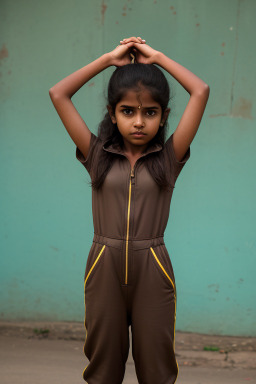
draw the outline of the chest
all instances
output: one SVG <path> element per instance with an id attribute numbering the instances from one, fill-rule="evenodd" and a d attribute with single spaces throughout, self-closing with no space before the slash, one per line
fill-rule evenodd
<path id="1" fill-rule="evenodd" d="M 130 163 L 131 167 L 131 169 L 133 169 L 137 160 L 138 160 L 140 156 L 134 157 L 136 156 L 127 155 L 126 153 L 126 156 Z"/>
<path id="2" fill-rule="evenodd" d="M 116 159 L 113 164 L 105 179 L 103 187 L 104 191 L 109 190 L 115 191 L 115 195 L 119 194 L 122 195 L 122 194 L 126 195 L 129 191 L 130 181 L 131 183 L 132 189 L 136 189 L 136 193 L 142 194 L 147 194 L 152 193 L 157 190 L 158 191 L 159 187 L 148 171 L 147 167 L 136 158 L 130 158 L 129 160 L 126 158 Z"/>

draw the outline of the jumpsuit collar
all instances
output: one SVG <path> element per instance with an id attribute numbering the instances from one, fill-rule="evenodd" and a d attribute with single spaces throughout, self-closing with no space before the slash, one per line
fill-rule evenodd
<path id="1" fill-rule="evenodd" d="M 123 149 L 121 148 L 119 144 L 115 144 L 115 146 L 111 141 L 111 139 L 107 140 L 103 143 L 103 149 L 106 151 L 126 156 Z M 159 143 L 156 143 L 149 145 L 145 151 L 145 152 L 142 153 L 140 157 L 146 156 L 147 154 L 159 151 L 163 149 L 163 146 Z"/>

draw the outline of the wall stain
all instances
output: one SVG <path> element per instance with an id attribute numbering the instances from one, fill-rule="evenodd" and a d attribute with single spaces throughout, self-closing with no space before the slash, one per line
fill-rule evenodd
<path id="1" fill-rule="evenodd" d="M 212 114 L 208 116 L 210 117 L 208 118 L 226 117 L 233 117 L 228 114 Z"/>
<path id="2" fill-rule="evenodd" d="M 101 24 L 104 25 L 105 11 L 106 13 L 107 6 L 104 1 L 105 0 L 103 0 L 101 6 L 101 13 L 102 19 Z"/>
<path id="3" fill-rule="evenodd" d="M 95 85 L 95 82 L 93 82 L 87 85 L 90 87 L 91 87 Z"/>
<path id="4" fill-rule="evenodd" d="M 212 284 L 208 285 L 208 288 L 213 289 L 214 289 L 214 291 L 218 293 L 219 291 L 219 284 Z"/>
<path id="5" fill-rule="evenodd" d="M 49 247 L 56 251 L 58 251 L 60 250 L 56 247 L 52 246 Z"/>
<path id="6" fill-rule="evenodd" d="M 222 47 L 226 47 L 224 46 L 226 45 L 224 41 L 221 45 Z M 224 56 L 224 51 L 221 51 L 220 54 L 222 56 Z"/>
<path id="7" fill-rule="evenodd" d="M 253 120 L 252 113 L 252 102 L 246 98 L 240 97 L 235 103 L 231 112 L 231 114 L 215 114 L 209 115 L 210 118 L 223 117 L 237 118 L 241 118 Z"/>
<path id="8" fill-rule="evenodd" d="M 232 112 L 232 116 L 236 117 L 240 117 L 248 119 L 252 119 L 252 102 L 246 98 L 240 97 L 236 102 L 233 107 Z"/>
<path id="9" fill-rule="evenodd" d="M 237 12 L 236 19 L 236 23 L 235 32 L 236 30 L 235 39 L 235 46 L 233 62 L 232 75 L 232 82 L 230 100 L 230 109 L 229 107 L 230 114 L 234 114 L 232 112 L 233 108 L 234 92 L 235 79 L 236 69 L 237 60 L 238 50 L 238 39 L 239 33 L 238 35 L 239 26 L 240 10 L 240 6 L 241 0 L 238 0 Z"/>
<path id="10" fill-rule="evenodd" d="M 5 45 L 4 43 L 0 51 L 0 60 L 1 60 L 8 57 L 9 55 L 9 53 L 6 46 Z"/>
<path id="11" fill-rule="evenodd" d="M 199 27 L 200 25 L 200 23 L 198 23 L 197 22 L 196 27 Z"/>

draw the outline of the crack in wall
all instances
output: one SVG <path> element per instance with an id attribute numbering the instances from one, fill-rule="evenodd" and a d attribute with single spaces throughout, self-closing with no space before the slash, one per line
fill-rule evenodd
<path id="1" fill-rule="evenodd" d="M 235 50 L 233 62 L 232 81 L 231 91 L 230 104 L 230 110 L 229 114 L 232 115 L 233 104 L 234 96 L 234 88 L 235 82 L 234 80 L 236 68 L 237 55 L 238 49 L 238 28 L 239 24 L 240 8 L 241 0 L 238 0 L 237 10 L 236 27 L 236 34 L 235 39 L 236 41 Z"/>

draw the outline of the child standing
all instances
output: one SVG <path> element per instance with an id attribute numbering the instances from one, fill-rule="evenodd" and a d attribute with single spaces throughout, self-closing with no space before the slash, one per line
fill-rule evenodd
<path id="1" fill-rule="evenodd" d="M 177 378 L 178 370 L 175 353 L 176 287 L 171 260 L 164 241 L 164 232 L 167 224 L 172 194 L 178 176 L 190 156 L 190 145 L 197 131 L 206 106 L 209 94 L 209 86 L 187 69 L 148 45 L 139 36 L 122 40 L 112 52 L 107 53 L 56 84 L 49 92 L 53 103 L 65 127 L 76 146 L 76 156 L 91 176 L 94 237 L 87 261 L 85 275 L 85 316 L 86 338 L 84 350 L 89 362 L 83 373 L 84 380 L 91 384 L 122 384 L 129 350 L 129 325 L 132 333 L 132 352 L 138 381 L 142 384 L 174 384 Z M 109 66 L 117 67 L 111 77 L 108 87 L 108 99 L 107 112 L 99 127 L 98 137 L 91 133 L 72 103 L 71 98 L 85 83 Z M 169 112 L 169 87 L 163 72 L 155 64 L 160 66 L 172 75 L 191 96 L 175 132 L 166 141 L 166 124 Z"/>

